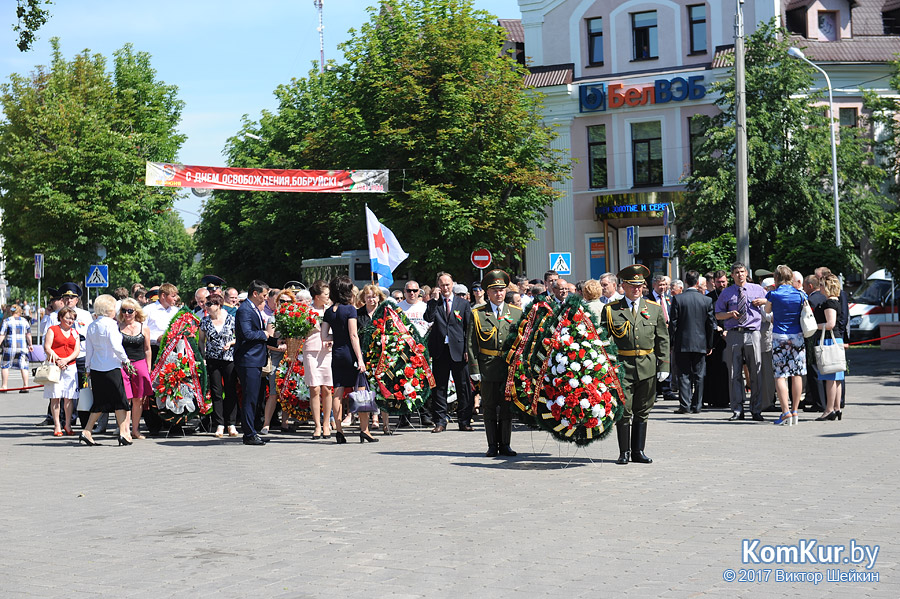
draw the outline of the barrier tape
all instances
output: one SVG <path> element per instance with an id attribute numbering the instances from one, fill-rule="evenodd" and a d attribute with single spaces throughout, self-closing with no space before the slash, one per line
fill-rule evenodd
<path id="1" fill-rule="evenodd" d="M 885 336 L 873 339 L 859 341 L 847 343 L 847 345 L 868 344 L 885 339 L 891 338 L 900 335 L 900 333 L 896 333 L 894 334 Z"/>
<path id="2" fill-rule="evenodd" d="M 10 388 L 0 390 L 0 393 L 7 392 L 15 391 L 32 389 L 39 388 L 43 388 L 44 385 L 40 384 L 35 385 L 27 386 L 24 387 Z"/>

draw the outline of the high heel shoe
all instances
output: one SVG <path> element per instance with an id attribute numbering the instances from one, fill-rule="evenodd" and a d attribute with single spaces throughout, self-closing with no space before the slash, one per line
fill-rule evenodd
<path id="1" fill-rule="evenodd" d="M 797 425 L 798 423 L 798 412 L 796 411 L 792 411 L 791 414 L 791 424 L 793 425 Z"/>
<path id="2" fill-rule="evenodd" d="M 80 433 L 79 438 L 79 446 L 82 442 L 89 446 L 98 446 L 103 445 L 100 443 L 87 438 L 83 433 Z"/>
<path id="3" fill-rule="evenodd" d="M 61 437 L 65 434 L 61 431 L 54 431 L 53 434 L 54 437 Z"/>
<path id="4" fill-rule="evenodd" d="M 335 431 L 336 443 L 339 444 L 343 444 L 347 443 L 346 437 L 344 435 L 341 431 Z"/>
<path id="5" fill-rule="evenodd" d="M 832 412 L 828 414 L 825 418 L 830 421 L 836 420 L 839 416 L 839 412 L 837 411 L 832 411 Z"/>
<path id="6" fill-rule="evenodd" d="M 781 414 L 779 418 L 774 421 L 773 424 L 778 425 L 786 425 L 790 426 L 792 423 L 792 416 L 791 412 L 786 412 Z"/>
<path id="7" fill-rule="evenodd" d="M 840 421 L 842 418 L 842 410 L 839 410 L 835 412 L 838 421 Z"/>
<path id="8" fill-rule="evenodd" d="M 133 441 L 125 438 L 126 437 L 120 436 L 118 438 L 118 445 L 120 446 L 124 445 L 128 446 L 133 444 Z"/>
<path id="9" fill-rule="evenodd" d="M 370 442 L 371 443 L 378 442 L 378 439 L 373 437 L 369 435 L 364 432 L 359 432 L 360 443 Z"/>
<path id="10" fill-rule="evenodd" d="M 819 421 L 833 420 L 836 418 L 831 415 L 835 414 L 833 412 L 830 412 L 822 415 L 814 420 Z"/>

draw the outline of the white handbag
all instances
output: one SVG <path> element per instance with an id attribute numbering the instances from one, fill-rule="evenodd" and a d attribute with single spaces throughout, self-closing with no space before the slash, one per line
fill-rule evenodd
<path id="1" fill-rule="evenodd" d="M 804 301 L 801 311 L 800 318 L 801 329 L 805 338 L 808 338 L 814 335 L 818 329 L 818 323 L 817 323 L 812 309 L 808 301 Z"/>
<path id="2" fill-rule="evenodd" d="M 824 331 L 818 345 L 815 346 L 815 352 L 816 362 L 819 374 L 832 374 L 846 370 L 846 359 L 843 344 L 837 344 L 833 330 L 830 330 L 832 345 L 824 345 L 825 336 Z"/>
<path id="3" fill-rule="evenodd" d="M 88 385 L 79 390 L 79 394 L 77 402 L 77 412 L 90 412 L 93 405 L 93 396 L 91 388 Z"/>
<path id="4" fill-rule="evenodd" d="M 38 384 L 52 384 L 60 382 L 61 370 L 57 365 L 48 359 L 43 362 L 36 370 L 34 377 L 34 382 Z"/>

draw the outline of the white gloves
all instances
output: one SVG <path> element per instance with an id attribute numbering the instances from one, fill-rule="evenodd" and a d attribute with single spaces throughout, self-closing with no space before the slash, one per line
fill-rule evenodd
<path id="1" fill-rule="evenodd" d="M 668 378 L 669 374 L 669 372 L 665 371 L 659 371 L 657 375 L 658 381 L 662 382 Z"/>
<path id="2" fill-rule="evenodd" d="M 480 382 L 481 378 L 480 374 L 471 374 L 470 376 L 473 382 Z"/>

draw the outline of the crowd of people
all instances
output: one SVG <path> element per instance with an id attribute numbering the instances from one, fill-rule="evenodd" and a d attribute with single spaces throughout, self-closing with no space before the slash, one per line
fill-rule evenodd
<path id="1" fill-rule="evenodd" d="M 206 367 L 211 402 L 210 431 L 217 437 L 242 437 L 246 445 L 264 445 L 273 428 L 291 432 L 298 423 L 279 408 L 274 371 L 288 348 L 275 332 L 274 316 L 279 304 L 306 303 L 319 320 L 300 351 L 312 415 L 312 439 L 346 442 L 345 426 L 357 424 L 360 443 L 379 441 L 372 431 L 393 434 L 388 413 L 348 415 L 347 393 L 365 388 L 367 370 L 359 335 L 383 300 L 390 296 L 427 343 L 436 387 L 422 412 L 400 416 L 395 426 L 410 426 L 412 416 L 435 433 L 445 433 L 453 418 L 460 431 L 472 431 L 475 416 L 483 417 L 489 455 L 516 455 L 511 446 L 512 413 L 502 395 L 508 367 L 499 349 L 524 311 L 536 300 L 558 307 L 576 293 L 617 345 L 626 413 L 618 424 L 619 463 L 652 461 L 644 452 L 649 415 L 658 396 L 678 401 L 677 414 L 697 414 L 705 407 L 729 407 L 731 420 L 743 420 L 748 405 L 751 420 L 762 421 L 777 397 L 780 414 L 774 424 L 797 424 L 799 409 L 823 412 L 816 420 L 840 420 L 843 406 L 843 373 L 818 374 L 810 344 L 843 344 L 847 338 L 847 297 L 838 279 L 825 267 L 806 277 L 784 265 L 754 273 L 763 280 L 754 284 L 745 265 L 736 262 L 729 273 L 687 271 L 676 281 L 637 265 L 573 285 L 550 269 L 540 281 L 495 270 L 466 288 L 445 271 L 437 275 L 434 288 L 411 280 L 392 292 L 371 284 L 358 290 L 347 276 L 305 285 L 292 280 L 279 289 L 254 280 L 243 293 L 215 275 L 207 275 L 186 306 L 199 318 L 198 346 Z M 75 435 L 72 426 L 81 417 L 80 444 L 97 445 L 94 435 L 105 432 L 110 411 L 115 415 L 117 442 L 123 446 L 142 438 L 141 416 L 149 433 L 159 433 L 161 423 L 148 420 L 154 390 L 150 379 L 164 333 L 183 304 L 177 287 L 168 283 L 148 289 L 138 284 L 95 299 L 92 314 L 82 308 L 83 292 L 75 282 L 53 289 L 40 329 L 45 356 L 61 370 L 60 381 L 43 386 L 48 405 L 47 424 L 52 424 L 55 436 Z M 33 349 L 29 321 L 14 306 L 0 328 L 3 351 L 2 392 L 7 389 L 9 368 L 22 370 L 23 387 L 28 387 L 28 352 Z M 800 330 L 801 311 L 808 302 L 821 331 L 806 340 Z M 84 400 L 86 381 L 90 382 L 92 405 Z"/>

